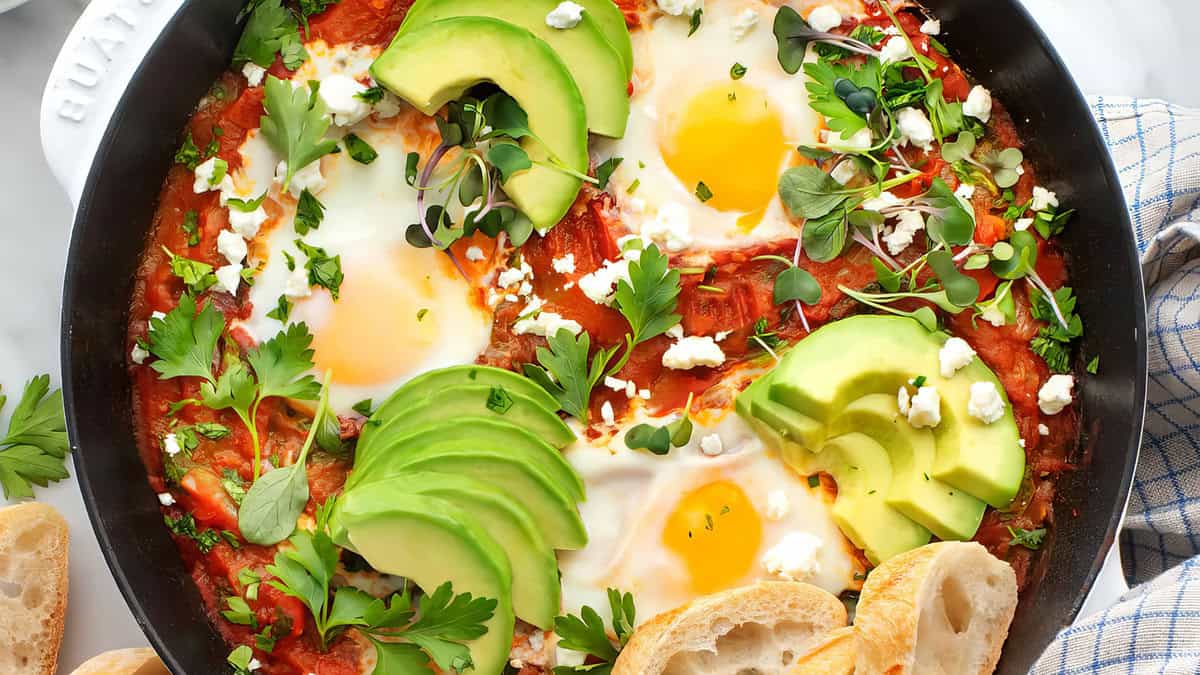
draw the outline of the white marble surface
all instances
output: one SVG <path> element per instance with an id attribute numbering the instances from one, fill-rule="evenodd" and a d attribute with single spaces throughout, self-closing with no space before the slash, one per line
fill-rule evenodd
<path id="1" fill-rule="evenodd" d="M 54 56 L 80 8 L 78 0 L 36 0 L 0 15 L 0 149 L 0 307 L 0 383 L 9 393 L 17 392 L 27 376 L 46 371 L 58 378 L 58 312 L 71 210 L 61 190 L 55 185 L 43 158 L 38 138 L 37 119 L 40 94 Z M 1022 0 L 1048 32 L 1086 92 L 1154 97 L 1200 107 L 1200 78 L 1194 70 L 1200 62 L 1200 3 L 1195 0 Z M 69 481 L 39 492 L 39 498 L 61 509 L 70 523 L 72 535 L 71 592 L 66 637 L 59 668 L 65 673 L 91 655 L 107 649 L 145 644 L 143 637 L 121 599 L 98 550 L 74 483 Z"/>

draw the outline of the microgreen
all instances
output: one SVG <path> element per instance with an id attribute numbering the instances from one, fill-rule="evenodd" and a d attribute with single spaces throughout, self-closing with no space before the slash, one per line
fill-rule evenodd
<path id="1" fill-rule="evenodd" d="M 293 88 L 290 82 L 268 75 L 264 87 L 264 109 L 266 113 L 260 118 L 261 132 L 272 148 L 285 158 L 286 170 L 282 186 L 285 191 L 296 172 L 338 148 L 336 141 L 323 138 L 331 122 L 325 107 L 315 88 Z"/>
<path id="2" fill-rule="evenodd" d="M 1086 367 L 1086 372 L 1090 374 L 1094 375 L 1098 374 L 1100 359 L 1099 355 L 1092 358 L 1088 363 Z"/>
<path id="3" fill-rule="evenodd" d="M 785 5 L 779 8 L 773 22 L 773 33 L 778 45 L 777 58 L 783 70 L 789 74 L 794 74 L 799 71 L 804 62 L 807 49 L 810 43 L 817 43 L 833 45 L 849 52 L 877 58 L 879 52 L 861 40 L 833 33 L 817 31 L 811 28 L 795 9 Z"/>
<path id="4" fill-rule="evenodd" d="M 344 137 L 343 141 L 349 156 L 355 161 L 364 165 L 369 165 L 378 158 L 378 152 L 366 141 L 354 133 L 349 133 Z"/>
<path id="5" fill-rule="evenodd" d="M 559 666 L 554 669 L 555 675 L 605 675 L 610 672 L 621 650 L 626 646 L 633 634 L 636 623 L 636 611 L 632 595 L 610 588 L 607 592 L 612 620 L 612 632 L 616 637 L 616 644 L 611 640 L 600 616 L 592 607 L 586 605 L 581 608 L 579 616 L 571 615 L 558 616 L 555 620 L 555 632 L 559 638 L 559 648 L 587 654 L 599 662 L 581 666 Z"/>
<path id="6" fill-rule="evenodd" d="M 943 94 L 943 82 L 939 79 L 934 79 L 927 84 L 925 94 L 925 104 L 934 133 L 939 142 L 943 142 L 946 138 L 963 130 L 965 126 L 962 103 L 958 102 L 951 103 L 946 101 Z"/>
<path id="7" fill-rule="evenodd" d="M 693 425 L 688 414 L 691 403 L 690 396 L 680 419 L 661 426 L 657 426 L 646 423 L 639 424 L 626 431 L 625 440 L 626 446 L 632 450 L 644 449 L 656 455 L 665 455 L 669 453 L 671 447 L 682 447 L 690 441 L 693 431 Z"/>
<path id="8" fill-rule="evenodd" d="M 1034 236 L 1028 232 L 1017 231 L 1012 233 L 1008 241 L 1014 252 L 1007 260 L 993 259 L 989 269 L 1000 278 L 1009 280 L 1020 279 L 1033 272 L 1037 261 L 1037 242 Z"/>
<path id="9" fill-rule="evenodd" d="M 995 324 L 998 320 L 1001 325 L 1009 325 L 1015 323 L 1016 318 L 1015 309 L 1015 303 L 1013 299 L 1011 289 L 1013 281 L 1005 281 L 998 285 L 992 298 L 986 302 L 977 304 L 972 318 L 973 322 L 981 318 Z"/>
<path id="10" fill-rule="evenodd" d="M 555 335 L 547 337 L 549 347 L 537 347 L 536 356 L 539 365 L 527 364 L 523 365 L 523 373 L 555 397 L 566 412 L 585 422 L 588 418 L 588 404 L 593 388 L 604 375 L 611 352 L 600 350 L 592 357 L 589 367 L 590 336 L 584 331 L 575 338 L 567 328 L 560 328 Z"/>
<path id="11" fill-rule="evenodd" d="M 281 294 L 277 299 L 276 307 L 267 312 L 267 317 L 277 320 L 281 323 L 285 323 L 288 321 L 292 307 L 292 303 L 287 296 Z"/>
<path id="12" fill-rule="evenodd" d="M 980 290 L 978 282 L 973 278 L 963 274 L 959 271 L 950 251 L 943 249 L 929 252 L 926 259 L 930 267 L 936 274 L 944 289 L 947 297 L 955 306 L 963 308 L 973 306 L 978 298 Z"/>
<path id="13" fill-rule="evenodd" d="M 296 70 L 308 57 L 299 34 L 297 21 L 291 12 L 283 6 L 281 0 L 262 0 L 253 4 L 246 25 L 234 51 L 233 62 L 237 64 L 251 62 L 268 69 L 274 62 L 276 53 L 281 54 L 285 66 L 290 70 Z"/>
<path id="14" fill-rule="evenodd" d="M 1019 545 L 1031 550 L 1036 550 L 1040 549 L 1047 531 L 1043 528 L 1030 530 L 1022 528 L 1016 528 L 1009 526 L 1007 528 L 1011 538 L 1010 545 L 1015 546 Z"/>
<path id="15" fill-rule="evenodd" d="M 888 305 L 894 302 L 908 298 L 913 298 L 931 301 L 954 314 L 962 310 L 954 305 L 946 297 L 944 291 L 928 293 L 920 292 L 877 294 L 872 294 L 853 290 L 839 285 L 839 290 L 845 294 L 861 303 L 892 314 L 909 317 L 914 319 L 929 331 L 937 331 L 938 324 L 937 317 L 930 307 L 924 306 L 912 311 L 899 310 Z"/>
<path id="16" fill-rule="evenodd" d="M 597 189 L 601 190 L 605 189 L 612 175 L 622 162 L 624 157 L 611 157 L 608 159 L 596 166 Z"/>
<path id="17" fill-rule="evenodd" d="M 881 85 L 878 59 L 870 58 L 860 66 L 818 62 L 804 64 L 804 72 L 810 79 L 805 86 L 809 93 L 809 104 L 812 109 L 826 117 L 829 130 L 840 133 L 842 138 L 847 139 L 868 126 L 868 114 L 875 109 Z"/>
<path id="18" fill-rule="evenodd" d="M 1018 148 L 1008 148 L 1000 151 L 991 151 L 984 154 L 980 159 L 979 163 L 990 170 L 997 186 L 1001 188 L 1011 188 L 1019 181 L 1020 175 L 1017 170 L 1023 163 L 1023 154 Z"/>
<path id="19" fill-rule="evenodd" d="M 305 187 L 299 198 L 294 219 L 294 229 L 298 235 L 306 235 L 312 230 L 318 229 L 324 217 L 326 207 Z"/>
<path id="20" fill-rule="evenodd" d="M 7 500 L 15 500 L 33 497 L 32 485 L 43 487 L 68 477 L 64 459 L 69 448 L 61 391 L 50 392 L 50 376 L 43 374 L 33 378 L 25 384 L 22 394 L 12 414 L 6 434 L 0 440 L 0 485 Z M 0 408 L 4 407 L 7 397 L 0 393 Z"/>

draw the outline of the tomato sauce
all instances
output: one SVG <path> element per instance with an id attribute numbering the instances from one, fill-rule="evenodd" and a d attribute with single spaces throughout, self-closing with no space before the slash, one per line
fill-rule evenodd
<path id="1" fill-rule="evenodd" d="M 138 447 L 155 492 L 167 491 L 161 438 L 182 426 L 214 421 L 230 429 L 230 435 L 216 440 L 198 437 L 172 488 L 177 502 L 162 509 L 171 520 L 191 515 L 197 530 L 222 533 L 206 553 L 188 536 L 174 535 L 214 625 L 230 644 L 253 646 L 265 672 L 284 675 L 348 675 L 359 672 L 364 648 L 346 633 L 321 650 L 309 611 L 297 600 L 263 582 L 250 605 L 259 626 L 271 626 L 272 651 L 256 646 L 256 630 L 224 620 L 225 598 L 243 593 L 245 571 L 266 579 L 277 548 L 252 545 L 237 535 L 237 504 L 225 483 L 249 483 L 255 472 L 251 435 L 235 413 L 191 405 L 172 413 L 173 403 L 200 395 L 200 378 L 160 379 L 151 368 L 130 363 Z M 799 253 L 798 264 L 814 275 L 823 291 L 816 306 L 775 305 L 772 285 L 783 264 L 760 256 L 794 257 L 798 243 L 793 239 L 714 253 L 702 269 L 687 268 L 688 261 L 675 255 L 671 266 L 684 268 L 677 310 L 686 335 L 727 334 L 720 344 L 727 358 L 721 367 L 671 371 L 661 364 L 671 339 L 660 335 L 637 346 L 617 376 L 650 391 L 649 411 L 662 414 L 681 409 L 731 372 L 752 362 L 768 364 L 772 356 L 754 337 L 761 322 L 783 342 L 795 341 L 827 322 L 864 310 L 838 290 L 839 285 L 861 290 L 876 282 L 870 255 L 859 246 L 832 262 L 816 263 Z M 976 539 L 1015 567 L 1022 587 L 1029 581 L 1035 552 L 1010 545 L 1009 527 L 1040 528 L 1053 521 L 1054 480 L 1075 461 L 1079 421 L 1073 408 L 1051 417 L 1039 413 L 1037 389 L 1049 374 L 1045 362 L 1029 350 L 1029 341 L 1044 324 L 1031 316 L 1027 289 L 1019 283 L 1012 286 L 1017 322 L 1001 328 L 972 318 L 972 311 L 942 316 L 947 330 L 966 339 L 1000 378 L 1011 401 L 1028 457 L 1028 473 L 1020 495 L 1008 511 L 988 510 Z M 585 187 L 571 211 L 556 228 L 525 243 L 519 253 L 535 270 L 535 293 L 546 301 L 545 309 L 576 321 L 591 335 L 593 350 L 621 346 L 628 326 L 619 311 L 591 301 L 550 262 L 572 253 L 576 279 L 622 256 L 617 240 L 628 231 L 617 215 L 612 196 Z M 218 267 L 222 262 L 215 239 L 230 224 L 216 192 L 194 194 L 192 171 L 175 164 L 166 176 L 132 296 L 127 348 L 146 338 L 149 315 L 174 309 L 185 287 L 172 273 L 164 247 Z M 233 171 L 240 162 L 238 147 L 263 116 L 262 87 L 250 87 L 239 73 L 225 72 L 184 129 L 199 149 L 212 145 Z M 308 22 L 311 38 L 383 46 L 391 40 L 413 0 L 342 0 Z M 279 399 L 266 399 L 255 420 L 264 459 L 277 466 L 293 463 L 306 434 L 310 415 Z M 545 339 L 512 331 L 521 306 L 503 303 L 496 310 L 491 341 L 478 362 L 514 369 L 532 361 Z M 899 19 L 916 46 L 934 62 L 948 101 L 964 100 L 971 85 L 959 67 L 934 49 L 915 15 L 902 11 Z M 352 463 L 349 458 L 315 451 L 307 466 L 311 497 L 307 512 L 339 493 Z M 954 189 L 959 180 L 937 153 L 908 148 L 904 158 L 921 171 L 920 178 L 896 190 L 900 196 L 918 194 L 939 177 Z M 978 189 L 972 199 L 977 218 L 976 241 L 987 246 L 1008 236 L 1010 227 L 986 190 Z M 1052 289 L 1066 283 L 1066 260 L 1053 242 L 1039 241 L 1038 273 Z M 1021 147 L 1016 128 L 999 102 L 982 147 Z M 244 286 L 238 298 L 222 293 L 203 294 L 228 321 L 249 318 L 251 309 Z M 624 395 L 598 386 L 591 401 L 593 419 L 607 401 L 619 415 L 629 403 Z M 244 354 L 253 344 L 246 335 L 224 338 L 218 349 Z M 636 26 L 644 0 L 617 0 L 630 26 Z M 1018 202 L 1028 200 L 1036 179 L 1030 169 L 1013 189 Z M 971 271 L 986 298 L 1000 281 L 987 270 Z M 189 246 L 182 224 L 194 212 L 199 242 Z M 864 21 L 880 28 L 890 24 L 886 17 L 875 13 Z M 359 426 L 343 419 L 343 435 L 355 437 Z M 270 71 L 287 75 L 279 60 Z"/>

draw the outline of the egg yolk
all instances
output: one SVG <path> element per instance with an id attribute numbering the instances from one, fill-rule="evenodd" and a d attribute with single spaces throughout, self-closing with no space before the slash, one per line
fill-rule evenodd
<path id="1" fill-rule="evenodd" d="M 668 518 L 663 534 L 663 544 L 682 558 L 689 572 L 693 592 L 709 593 L 732 587 L 749 573 L 755 560 L 762 541 L 762 522 L 757 512 L 740 486 L 728 481 L 717 481 L 698 488 L 684 495 Z"/>
<path id="2" fill-rule="evenodd" d="M 779 172 L 787 151 L 782 121 L 762 91 L 740 82 L 716 85 L 696 94 L 681 107 L 663 117 L 660 147 L 665 163 L 680 181 L 691 190 L 703 181 L 713 195 L 705 204 L 717 210 L 755 214 L 764 211 L 776 192 Z"/>
<path id="3" fill-rule="evenodd" d="M 347 261 L 338 300 L 333 302 L 323 320 L 314 327 L 314 360 L 317 371 L 332 370 L 334 382 L 358 386 L 388 382 L 414 371 L 439 339 L 438 312 L 432 310 L 432 298 L 438 298 L 437 269 L 432 260 L 422 262 L 410 259 L 427 250 L 392 251 L 392 255 L 373 256 L 368 260 Z M 412 271 L 435 269 L 433 273 L 414 276 Z"/>

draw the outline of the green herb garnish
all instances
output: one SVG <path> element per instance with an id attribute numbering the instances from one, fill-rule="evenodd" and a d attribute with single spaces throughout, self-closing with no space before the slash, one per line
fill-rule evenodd
<path id="1" fill-rule="evenodd" d="M 558 616 L 555 620 L 555 632 L 559 638 L 559 647 L 589 655 L 600 662 L 576 667 L 559 666 L 554 669 L 555 675 L 578 675 L 610 672 L 620 652 L 632 637 L 636 623 L 636 611 L 632 595 L 611 588 L 607 590 L 612 618 L 612 631 L 616 638 L 616 643 L 610 640 L 606 629 L 598 613 L 589 606 L 582 607 L 579 616 L 571 615 Z"/>

